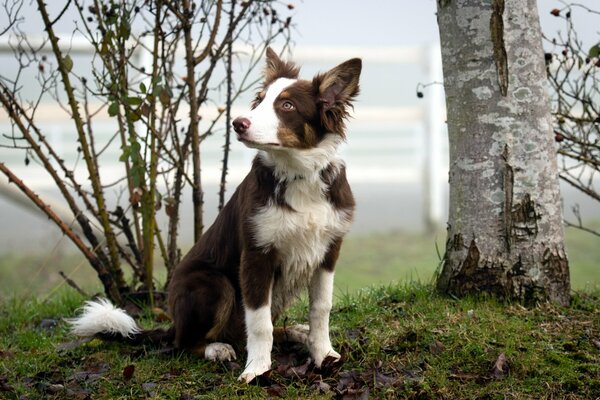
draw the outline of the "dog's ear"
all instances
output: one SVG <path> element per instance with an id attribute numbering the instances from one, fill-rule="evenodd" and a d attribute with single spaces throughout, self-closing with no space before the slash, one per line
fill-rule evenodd
<path id="1" fill-rule="evenodd" d="M 297 79 L 299 75 L 299 68 L 294 64 L 290 62 L 286 62 L 281 60 L 277 54 L 269 46 L 266 50 L 266 60 L 267 60 L 265 72 L 265 87 L 271 83 L 278 78 L 282 78 Z"/>
<path id="2" fill-rule="evenodd" d="M 348 115 L 348 109 L 352 107 L 352 102 L 359 92 L 359 79 L 362 67 L 362 61 L 358 58 L 354 58 L 343 63 L 323 74 L 317 75 L 313 81 L 313 85 L 318 94 L 318 101 L 321 112 L 322 121 L 329 132 L 343 134 L 345 129 L 344 120 Z"/>

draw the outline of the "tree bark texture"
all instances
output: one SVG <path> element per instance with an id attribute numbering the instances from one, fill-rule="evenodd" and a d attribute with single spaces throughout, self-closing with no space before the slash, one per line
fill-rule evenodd
<path id="1" fill-rule="evenodd" d="M 438 0 L 438 19 L 441 42 L 447 110 L 450 156 L 449 180 L 450 188 L 448 234 L 445 256 L 436 287 L 443 292 L 460 296 L 471 293 L 489 293 L 502 298 L 515 299 L 527 304 L 548 300 L 568 305 L 570 290 L 568 262 L 564 247 L 564 238 L 555 144 L 553 138 L 540 28 L 535 0 Z"/>

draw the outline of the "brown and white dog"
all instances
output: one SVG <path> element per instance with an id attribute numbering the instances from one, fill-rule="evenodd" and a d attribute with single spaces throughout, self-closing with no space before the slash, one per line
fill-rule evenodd
<path id="1" fill-rule="evenodd" d="M 193 350 L 212 360 L 229 360 L 236 357 L 234 347 L 246 341 L 247 363 L 239 379 L 248 382 L 270 369 L 273 337 L 280 333 L 272 324 L 304 289 L 308 288 L 310 308 L 309 325 L 286 328 L 287 337 L 306 343 L 315 364 L 318 368 L 326 357 L 341 357 L 332 347 L 329 336 L 329 316 L 332 305 L 334 269 L 344 235 L 350 230 L 355 203 L 346 178 L 345 165 L 338 155 L 338 148 L 345 139 L 345 121 L 359 88 L 361 59 L 352 59 L 310 80 L 298 79 L 299 67 L 281 60 L 269 47 L 264 83 L 249 112 L 232 122 L 239 141 L 258 150 L 250 171 L 211 226 L 175 269 L 169 287 L 169 306 L 174 325 L 168 330 L 143 331 L 121 310 L 104 301 L 86 302 L 81 316 L 71 321 L 74 333 L 83 336 L 111 334 L 136 342 L 148 340 L 173 341 L 178 348 Z"/>

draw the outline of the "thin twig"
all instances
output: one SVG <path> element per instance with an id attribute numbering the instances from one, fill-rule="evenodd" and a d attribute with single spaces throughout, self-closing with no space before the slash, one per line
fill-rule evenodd
<path id="1" fill-rule="evenodd" d="M 60 276 L 65 280 L 65 282 L 79 293 L 86 298 L 90 298 L 90 296 L 83 290 L 71 279 L 62 271 L 59 271 Z"/>

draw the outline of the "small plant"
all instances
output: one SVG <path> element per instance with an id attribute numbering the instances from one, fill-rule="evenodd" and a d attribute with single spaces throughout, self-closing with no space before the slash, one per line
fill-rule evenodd
<path id="1" fill-rule="evenodd" d="M 597 182 L 600 171 L 600 35 L 596 44 L 584 47 L 577 33 L 577 26 L 572 14 L 576 10 L 596 17 L 600 16 L 600 12 L 586 7 L 580 4 L 567 4 L 561 9 L 554 8 L 549 12 L 556 17 L 564 19 L 565 31 L 554 37 L 545 37 L 551 50 L 545 54 L 549 82 L 551 86 L 551 96 L 553 112 L 553 123 L 558 150 L 560 167 L 560 178 L 594 200 L 600 202 L 600 189 Z M 566 221 L 567 225 L 577 227 L 599 236 L 600 232 L 584 225 L 578 207 L 573 207 L 575 222 Z"/>
<path id="2" fill-rule="evenodd" d="M 119 304 L 128 292 L 143 290 L 152 301 L 156 251 L 167 270 L 167 278 L 180 259 L 179 238 L 180 206 L 185 188 L 190 188 L 193 201 L 193 229 L 196 240 L 203 232 L 202 141 L 217 131 L 224 132 L 220 201 L 224 201 L 228 160 L 231 105 L 240 94 L 250 89 L 254 83 L 251 76 L 267 46 L 278 37 L 289 40 L 290 18 L 281 15 L 290 8 L 273 0 L 225 1 L 154 0 L 150 1 L 70 0 L 53 13 L 45 1 L 37 0 L 36 5 L 44 33 L 42 43 L 37 43 L 22 31 L 24 10 L 30 7 L 25 1 L 3 2 L 8 25 L 0 27 L 0 35 L 8 38 L 13 50 L 16 68 L 0 71 L 0 102 L 11 124 L 10 132 L 2 132 L 1 145 L 22 153 L 26 164 L 39 163 L 58 190 L 74 217 L 72 221 L 56 214 L 42 198 L 5 163 L 0 163 L 0 171 L 55 223 L 85 256 L 96 272 L 108 297 Z M 59 149 L 37 119 L 43 102 L 55 102 L 73 124 L 62 134 L 71 136 L 73 149 Z M 73 43 L 83 39 L 92 52 L 91 60 L 82 65 Z M 99 115 L 112 118 L 112 135 L 99 135 Z M 64 24 L 73 19 L 72 36 L 58 36 L 55 26 L 57 22 Z M 116 174 L 105 170 L 106 163 L 114 163 L 117 157 L 122 169 Z M 163 228 L 157 225 L 158 212 L 167 214 L 167 223 Z M 32 94 L 24 90 L 32 86 L 31 76 L 35 77 L 38 91 Z M 236 44 L 244 45 L 245 61 L 240 60 Z M 202 116 L 216 109 L 211 120 L 201 122 Z M 220 92 L 225 92 L 223 107 L 216 104 Z M 126 282 L 124 268 L 130 269 L 133 280 Z M 66 161 L 68 151 L 76 154 L 75 161 Z"/>

